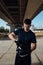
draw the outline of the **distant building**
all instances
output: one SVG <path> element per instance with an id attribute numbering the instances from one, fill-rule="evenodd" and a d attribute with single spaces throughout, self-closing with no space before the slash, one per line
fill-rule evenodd
<path id="1" fill-rule="evenodd" d="M 33 30 L 37 28 L 33 25 L 32 24 L 30 29 L 33 31 L 35 31 Z"/>
<path id="2" fill-rule="evenodd" d="M 34 31 L 43 31 L 43 29 L 34 29 Z"/>

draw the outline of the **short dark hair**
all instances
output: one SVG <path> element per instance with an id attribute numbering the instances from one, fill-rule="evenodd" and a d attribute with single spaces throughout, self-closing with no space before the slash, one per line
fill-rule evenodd
<path id="1" fill-rule="evenodd" d="M 25 19 L 23 23 L 31 25 L 31 19 Z"/>

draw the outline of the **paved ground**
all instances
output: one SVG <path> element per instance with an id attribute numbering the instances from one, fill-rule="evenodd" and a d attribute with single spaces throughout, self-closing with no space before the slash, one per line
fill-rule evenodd
<path id="1" fill-rule="evenodd" d="M 0 40 L 0 65 L 14 65 L 15 58 L 16 52 L 16 44 L 10 40 Z M 37 49 L 33 52 L 32 53 L 32 65 L 43 65 L 43 38 L 39 38 L 38 40 L 37 38 Z"/>

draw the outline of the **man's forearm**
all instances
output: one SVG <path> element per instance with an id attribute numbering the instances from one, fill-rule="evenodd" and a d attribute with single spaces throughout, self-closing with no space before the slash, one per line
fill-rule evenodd
<path id="1" fill-rule="evenodd" d="M 35 50 L 37 48 L 31 48 L 31 52 Z"/>
<path id="2" fill-rule="evenodd" d="M 35 50 L 36 48 L 36 44 L 32 43 L 31 46 L 31 52 Z"/>
<path id="3" fill-rule="evenodd" d="M 16 41 L 15 36 L 8 34 L 10 35 L 8 35 L 11 40 L 15 41 L 15 39 Z"/>

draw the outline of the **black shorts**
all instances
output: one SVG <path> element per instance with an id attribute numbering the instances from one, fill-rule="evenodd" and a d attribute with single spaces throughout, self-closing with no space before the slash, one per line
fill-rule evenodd
<path id="1" fill-rule="evenodd" d="M 25 57 L 21 57 L 17 54 L 16 53 L 15 64 L 13 65 L 31 65 L 31 56 L 29 56 L 29 55 Z"/>

